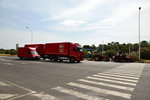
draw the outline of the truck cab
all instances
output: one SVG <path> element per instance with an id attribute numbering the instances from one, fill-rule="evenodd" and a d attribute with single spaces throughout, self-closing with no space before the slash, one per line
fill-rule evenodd
<path id="1" fill-rule="evenodd" d="M 17 56 L 21 59 L 23 60 L 24 59 L 36 60 L 40 60 L 40 55 L 36 52 L 36 48 L 28 47 L 19 47 L 18 49 Z"/>
<path id="2" fill-rule="evenodd" d="M 83 52 L 83 48 L 77 43 L 73 44 L 70 44 L 70 51 L 69 55 L 70 59 L 70 62 L 74 62 L 75 61 L 79 62 L 83 60 L 84 53 Z"/>

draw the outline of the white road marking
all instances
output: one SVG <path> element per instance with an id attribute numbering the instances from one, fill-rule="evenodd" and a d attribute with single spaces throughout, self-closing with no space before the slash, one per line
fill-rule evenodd
<path id="1" fill-rule="evenodd" d="M 135 77 L 139 78 L 141 76 L 139 75 L 131 75 L 126 73 L 125 75 L 125 73 L 115 72 L 110 72 L 106 71 L 108 72 L 102 72 L 106 74 L 107 74 L 120 75 L 130 77 Z"/>
<path id="2" fill-rule="evenodd" d="M 30 92 L 25 94 L 24 94 L 13 97 L 7 100 L 14 100 L 25 96 L 30 95 L 36 92 Z"/>
<path id="3" fill-rule="evenodd" d="M 101 75 L 112 76 L 116 77 L 125 78 L 138 80 L 140 78 L 135 77 L 125 76 L 112 74 L 100 73 L 97 74 Z"/>
<path id="4" fill-rule="evenodd" d="M 138 74 L 141 69 L 135 69 L 137 70 L 133 69 L 135 70 L 128 68 L 129 69 L 121 68 L 119 69 L 115 68 L 117 69 L 112 69 L 109 71 L 116 71 L 121 72 L 125 72 L 133 74 Z"/>
<path id="5" fill-rule="evenodd" d="M 34 93 L 35 91 L 29 89 L 16 84 L 11 82 L 5 81 L 8 83 L 12 85 L 20 88 L 29 92 Z"/>
<path id="6" fill-rule="evenodd" d="M 140 77 L 140 76 L 145 65 L 146 64 L 133 63 L 129 63 L 131 64 L 126 64 L 116 68 L 109 70 L 103 73 L 114 73 L 117 74 L 115 73 L 122 75 L 120 74 L 125 75 L 136 77 Z"/>
<path id="7" fill-rule="evenodd" d="M 41 98 L 41 100 L 57 100 L 56 97 L 52 96 L 53 95 L 46 94 L 42 92 L 40 93 L 36 93 L 31 96 L 35 96 Z"/>
<path id="8" fill-rule="evenodd" d="M 101 82 L 91 81 L 83 79 L 79 79 L 78 81 L 89 83 L 98 85 L 102 85 L 103 86 L 115 88 L 124 90 L 133 91 L 134 91 L 134 88 L 130 87 L 128 87 L 117 85 L 110 84 Z"/>
<path id="9" fill-rule="evenodd" d="M 6 62 L 13 62 L 11 60 L 5 59 L 0 59 L 1 61 Z"/>
<path id="10" fill-rule="evenodd" d="M 18 95 L 19 94 L 0 94 L 0 100 L 8 99 L 14 97 Z"/>
<path id="11" fill-rule="evenodd" d="M 26 64 L 28 63 L 23 63 L 23 62 L 20 64 Z"/>
<path id="12" fill-rule="evenodd" d="M 106 71 L 109 73 L 119 73 L 128 75 L 133 76 L 139 76 L 141 74 L 139 73 L 131 73 L 124 71 L 119 71 L 115 70 L 117 71 Z"/>
<path id="13" fill-rule="evenodd" d="M 14 100 L 28 95 L 39 97 L 41 100 L 54 100 L 55 97 L 47 94 L 40 93 L 40 94 L 35 91 L 29 89 L 16 84 L 11 82 L 6 82 L 12 85 L 27 91 L 30 92 L 25 94 L 19 95 L 18 96 L 8 99 L 10 100 Z"/>
<path id="14" fill-rule="evenodd" d="M 67 94 L 75 96 L 79 98 L 85 99 L 88 100 L 110 100 L 108 99 L 102 98 L 94 96 L 91 96 L 87 94 L 82 94 L 84 93 L 79 92 L 69 89 L 68 89 L 61 87 L 57 86 L 59 87 L 51 88 L 54 90 Z"/>
<path id="15" fill-rule="evenodd" d="M 111 90 L 103 89 L 100 88 L 87 85 L 75 83 L 73 82 L 69 82 L 71 83 L 67 83 L 67 85 L 81 88 L 93 91 L 100 93 L 106 94 L 110 95 L 124 98 L 129 99 L 131 98 L 131 94 L 125 93 L 120 92 Z"/>
<path id="16" fill-rule="evenodd" d="M 10 66 L 14 64 L 11 63 L 5 63 L 3 64 L 10 65 Z"/>
<path id="17" fill-rule="evenodd" d="M 0 86 L 12 86 L 9 84 L 7 84 L 1 81 L 0 82 Z"/>
<path id="18" fill-rule="evenodd" d="M 106 76 L 98 75 L 92 75 L 94 76 L 102 78 L 112 79 L 125 81 L 132 82 L 138 83 L 137 82 L 139 81 L 136 80 L 126 79 L 113 77 Z"/>
<path id="19" fill-rule="evenodd" d="M 123 84 L 127 85 L 136 86 L 136 84 L 127 82 L 118 81 L 107 79 L 100 78 L 92 77 L 87 77 L 85 78 L 96 80 L 105 81 L 115 83 Z"/>

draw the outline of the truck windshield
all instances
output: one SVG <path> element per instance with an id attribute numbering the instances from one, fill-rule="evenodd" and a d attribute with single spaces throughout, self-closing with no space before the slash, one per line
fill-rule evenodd
<path id="1" fill-rule="evenodd" d="M 31 51 L 32 56 L 33 55 L 37 55 L 38 53 L 35 51 Z"/>
<path id="2" fill-rule="evenodd" d="M 83 50 L 81 46 L 77 46 L 77 52 L 83 52 Z"/>

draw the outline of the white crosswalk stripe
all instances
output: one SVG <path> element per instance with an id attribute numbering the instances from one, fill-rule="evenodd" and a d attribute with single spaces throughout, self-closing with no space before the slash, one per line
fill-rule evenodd
<path id="1" fill-rule="evenodd" d="M 110 100 L 108 99 L 102 98 L 94 96 L 91 96 L 87 94 L 82 94 L 84 93 L 79 92 L 69 89 L 68 89 L 61 87 L 57 86 L 59 87 L 52 88 L 53 90 L 57 90 L 57 91 L 71 95 L 76 96 L 76 97 L 88 100 Z"/>
<path id="2" fill-rule="evenodd" d="M 89 83 L 99 85 L 110 87 L 124 90 L 134 91 L 134 88 L 130 87 L 128 87 L 117 85 L 105 83 L 101 82 L 91 81 L 83 79 L 79 79 L 78 81 Z"/>
<path id="3" fill-rule="evenodd" d="M 75 83 L 73 82 L 68 83 L 66 84 L 68 85 L 81 88 L 93 91 L 100 93 L 111 95 L 120 97 L 124 98 L 129 99 L 131 98 L 131 94 L 119 92 L 111 90 L 103 89 L 100 88 L 87 85 Z"/>
<path id="4" fill-rule="evenodd" d="M 105 73 L 118 73 L 131 76 L 140 76 L 140 73 L 130 73 L 125 71 L 121 71 L 117 70 L 119 71 L 115 70 L 117 71 L 108 71 Z"/>
<path id="5" fill-rule="evenodd" d="M 104 72 L 104 74 L 109 74 L 118 75 L 130 77 L 135 77 L 139 78 L 141 76 L 139 75 L 133 75 L 126 73 L 114 72 L 110 72 L 106 71 L 108 72 Z"/>
<path id="6" fill-rule="evenodd" d="M 96 80 L 104 81 L 114 83 L 123 84 L 127 85 L 136 86 L 136 84 L 134 83 L 125 82 L 113 80 L 100 78 L 95 77 L 91 77 L 89 76 L 85 78 Z"/>
<path id="7" fill-rule="evenodd" d="M 115 74 L 117 75 L 113 74 L 102 73 L 98 73 L 99 75 L 110 76 L 118 77 L 128 79 L 133 79 L 138 80 L 140 78 L 127 76 L 119 75 Z"/>
<path id="8" fill-rule="evenodd" d="M 94 75 L 92 76 L 103 78 L 112 79 L 125 81 L 138 83 L 136 82 L 139 82 L 137 80 L 133 80 L 120 78 L 112 77 L 99 75 Z"/>

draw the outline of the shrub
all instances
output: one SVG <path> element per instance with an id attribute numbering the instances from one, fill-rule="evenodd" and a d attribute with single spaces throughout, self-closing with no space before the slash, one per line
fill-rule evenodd
<path id="1" fill-rule="evenodd" d="M 15 51 L 10 51 L 10 55 L 14 55 L 18 53 Z"/>
<path id="2" fill-rule="evenodd" d="M 139 60 L 138 55 L 138 53 L 134 51 L 132 52 L 131 52 L 129 56 L 132 61 L 138 61 Z"/>
<path id="3" fill-rule="evenodd" d="M 144 59 L 150 59 L 150 49 L 145 49 L 141 50 L 141 58 Z"/>
<path id="4" fill-rule="evenodd" d="M 110 58 L 112 58 L 116 53 L 116 51 L 112 50 L 108 50 L 105 52 L 105 56 L 106 55 Z"/>

